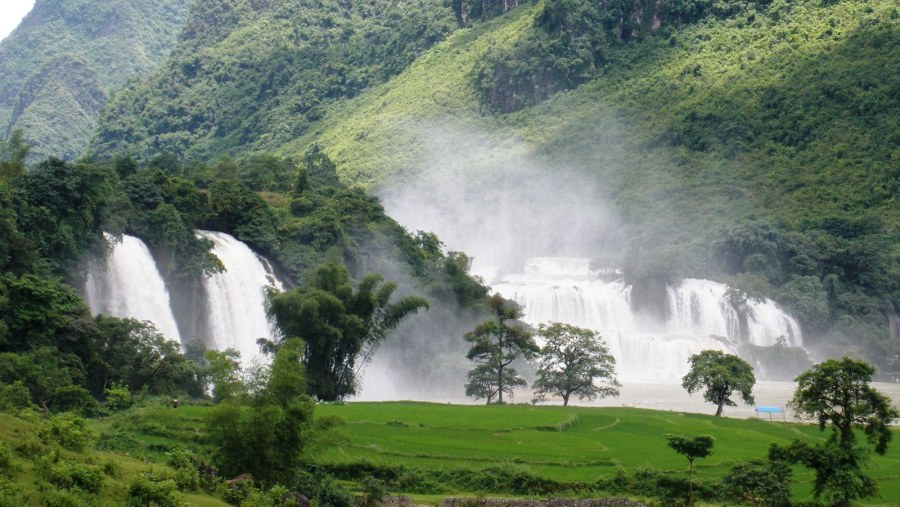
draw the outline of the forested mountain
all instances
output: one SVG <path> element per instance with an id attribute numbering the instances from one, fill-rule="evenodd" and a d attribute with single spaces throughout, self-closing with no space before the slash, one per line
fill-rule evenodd
<path id="1" fill-rule="evenodd" d="M 93 152 L 101 156 L 124 152 L 146 158 L 164 150 L 185 158 L 214 159 L 221 155 L 275 149 L 305 133 L 325 115 L 331 104 L 354 97 L 367 88 L 403 71 L 417 56 L 444 38 L 457 26 L 453 14 L 442 0 L 416 0 L 400 4 L 386 0 L 368 2 L 308 1 L 198 0 L 172 57 L 161 71 L 149 79 L 132 83 L 118 95 L 106 111 Z"/>
<path id="2" fill-rule="evenodd" d="M 206 159 L 272 149 L 286 157 L 299 157 L 311 143 L 318 142 L 335 161 L 342 179 L 378 191 L 414 179 L 437 160 L 462 159 L 489 186 L 492 170 L 525 156 L 561 179 L 573 172 L 597 184 L 624 224 L 614 244 L 595 254 L 623 265 L 634 282 L 700 275 L 728 282 L 744 297 L 774 296 L 802 320 L 812 344 L 834 354 L 848 352 L 867 357 L 890 371 L 900 370 L 900 340 L 890 324 L 900 306 L 900 205 L 898 66 L 895 48 L 900 46 L 900 17 L 896 3 L 887 0 L 714 2 L 701 0 L 640 1 L 478 2 L 256 2 L 236 1 L 198 3 L 172 59 L 154 77 L 130 84 L 105 111 L 92 153 L 101 158 L 128 151 L 147 159 L 164 150 L 184 159 Z M 478 152 L 465 140 L 480 136 Z M 514 184 L 495 191 L 516 192 Z"/>
<path id="3" fill-rule="evenodd" d="M 96 126 L 100 111 L 110 96 L 130 79 L 147 74 L 165 60 L 188 13 L 189 0 L 114 0 L 99 2 L 84 0 L 37 0 L 32 10 L 14 32 L 0 43 L 0 133 L 5 137 L 15 129 L 23 129 L 27 143 L 32 145 L 31 160 L 39 160 L 52 155 L 71 159 L 83 154 Z"/>

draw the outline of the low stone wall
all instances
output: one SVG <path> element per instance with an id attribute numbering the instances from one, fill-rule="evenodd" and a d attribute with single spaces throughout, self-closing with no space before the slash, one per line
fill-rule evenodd
<path id="1" fill-rule="evenodd" d="M 624 499 L 614 498 L 584 499 L 557 499 L 535 500 L 488 498 L 445 498 L 440 502 L 440 507 L 646 507 L 645 504 Z"/>
<path id="2" fill-rule="evenodd" d="M 384 507 L 415 507 L 410 497 L 404 496 L 385 496 L 382 501 L 381 506 Z"/>

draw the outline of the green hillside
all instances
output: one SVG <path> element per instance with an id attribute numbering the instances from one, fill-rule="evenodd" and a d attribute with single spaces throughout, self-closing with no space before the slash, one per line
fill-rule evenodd
<path id="1" fill-rule="evenodd" d="M 441 0 L 417 0 L 401 5 L 385 0 L 366 2 L 309 1 L 269 2 L 199 0 L 171 58 L 156 76 L 129 86 L 118 95 L 104 114 L 92 152 L 100 156 L 127 153 L 147 159 L 164 150 L 187 159 L 215 159 L 222 155 L 275 149 L 305 132 L 322 117 L 330 104 L 355 96 L 372 84 L 380 83 L 403 70 L 415 58 L 456 28 L 452 12 Z"/>
<path id="2" fill-rule="evenodd" d="M 599 210 L 612 210 L 618 229 L 598 232 L 589 255 L 624 267 L 627 277 L 640 284 L 691 276 L 717 279 L 733 285 L 741 297 L 773 296 L 802 321 L 809 345 L 824 355 L 855 354 L 878 363 L 887 372 L 900 371 L 900 337 L 888 325 L 900 306 L 900 224 L 898 150 L 900 143 L 897 48 L 900 19 L 895 3 L 887 0 L 715 2 L 695 0 L 658 2 L 569 0 L 564 2 L 502 3 L 482 14 L 471 1 L 448 5 L 425 1 L 392 9 L 377 2 L 372 8 L 332 6 L 299 14 L 303 1 L 252 10 L 247 2 L 232 2 L 223 10 L 199 9 L 176 55 L 157 76 L 129 87 L 104 114 L 93 153 L 101 158 L 129 150 L 146 159 L 163 150 L 188 159 L 276 150 L 281 156 L 299 158 L 312 142 L 323 146 L 345 181 L 385 194 L 418 192 L 423 202 L 437 203 L 445 217 L 469 214 L 474 201 L 442 198 L 442 185 L 424 177 L 428 170 L 467 174 L 473 185 L 509 199 L 528 178 L 546 195 L 566 195 L 586 183 Z M 534 234 L 525 221 L 509 230 L 520 236 Z M 518 176 L 509 167 L 532 167 Z M 549 229 L 567 229 L 569 219 Z"/>
<path id="3" fill-rule="evenodd" d="M 130 79 L 148 74 L 166 59 L 188 13 L 189 0 L 92 2 L 81 0 L 39 0 L 17 29 L 0 43 L 0 133 L 4 138 L 15 129 L 24 129 L 27 142 L 32 145 L 32 160 L 39 160 L 51 155 L 73 159 L 83 154 L 96 127 L 100 111 L 110 96 Z"/>

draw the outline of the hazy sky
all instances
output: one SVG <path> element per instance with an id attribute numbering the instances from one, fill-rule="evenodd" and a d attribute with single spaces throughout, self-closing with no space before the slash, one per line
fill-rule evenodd
<path id="1" fill-rule="evenodd" d="M 30 11 L 34 3 L 34 0 L 0 0 L 0 40 L 4 39 L 20 22 L 23 17 Z"/>

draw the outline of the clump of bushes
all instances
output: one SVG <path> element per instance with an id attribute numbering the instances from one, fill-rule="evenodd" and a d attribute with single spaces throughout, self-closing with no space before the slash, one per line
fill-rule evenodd
<path id="1" fill-rule="evenodd" d="M 96 439 L 96 435 L 87 425 L 84 419 L 73 413 L 66 412 L 61 414 L 55 415 L 48 419 L 44 426 L 39 433 L 40 437 L 46 441 L 52 441 L 69 450 L 79 452 L 83 451 L 86 447 Z"/>
<path id="2" fill-rule="evenodd" d="M 159 507 L 180 507 L 184 505 L 183 496 L 178 490 L 177 484 L 174 480 L 160 477 L 148 473 L 137 476 L 132 482 L 129 488 L 126 502 L 129 507 L 144 507 L 150 505 L 155 505 Z"/>

